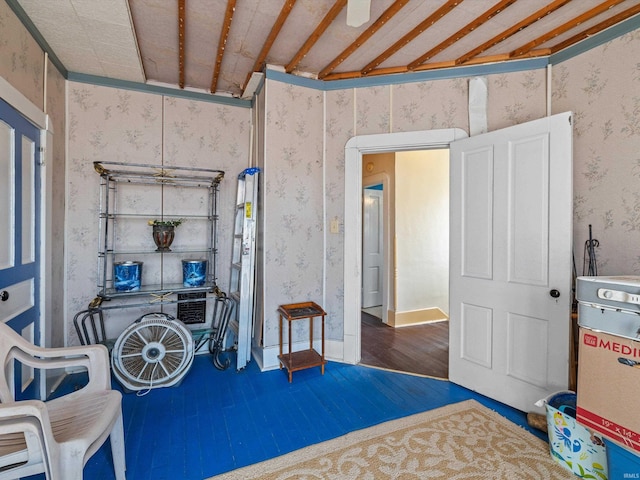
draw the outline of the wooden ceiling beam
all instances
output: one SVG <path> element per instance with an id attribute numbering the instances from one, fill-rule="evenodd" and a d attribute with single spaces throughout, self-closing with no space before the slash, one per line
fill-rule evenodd
<path id="1" fill-rule="evenodd" d="M 285 67 L 286 73 L 291 73 L 322 35 L 337 16 L 347 4 L 347 0 L 336 0 L 335 3 L 305 42 L 292 59 Z"/>
<path id="2" fill-rule="evenodd" d="M 475 65 L 504 62 L 514 59 L 513 52 L 478 57 L 477 54 L 490 48 L 523 29 L 557 10 L 572 0 L 555 0 L 512 27 L 497 35 L 472 51 L 456 60 L 421 64 L 410 70 L 405 66 L 371 69 L 365 75 L 364 70 L 323 74 L 322 79 L 328 81 L 352 79 L 366 76 L 398 74 L 405 73 L 409 71 L 423 71 L 458 67 L 462 63 L 466 65 Z M 548 56 L 589 37 L 640 13 L 640 5 L 635 5 L 619 13 L 552 47 L 535 49 L 533 47 L 516 58 L 531 58 Z M 619 4 L 623 0 L 609 0 L 568 22 L 540 38 L 549 37 L 546 41 Z"/>
<path id="3" fill-rule="evenodd" d="M 555 53 L 598 33 L 639 13 L 640 13 L 640 5 L 636 5 L 619 13 L 604 21 L 597 24 L 558 44 L 551 47 L 551 54 Z"/>
<path id="4" fill-rule="evenodd" d="M 329 74 L 325 76 L 324 80 L 329 81 L 349 79 L 359 78 L 363 77 L 361 71 L 351 71 L 347 72 L 338 72 Z"/>
<path id="5" fill-rule="evenodd" d="M 550 40 L 567 31 L 578 26 L 584 22 L 591 19 L 604 12 L 616 5 L 623 2 L 625 0 L 608 0 L 578 16 L 558 27 L 525 44 L 509 53 L 510 59 L 526 56 L 525 55 L 530 51 Z"/>
<path id="6" fill-rule="evenodd" d="M 185 11 L 185 4 L 186 0 L 178 0 L 178 38 L 179 46 L 178 44 L 179 66 L 179 79 L 178 83 L 180 89 L 183 89 L 185 85 L 185 25 L 186 18 Z"/>
<path id="7" fill-rule="evenodd" d="M 481 15 L 433 48 L 421 56 L 416 59 L 407 66 L 410 71 L 417 67 L 446 49 L 479 27 L 511 5 L 515 3 L 518 0 L 502 0 Z"/>
<path id="8" fill-rule="evenodd" d="M 222 27 L 221 29 L 213 75 L 210 90 L 213 95 L 216 92 L 222 61 L 225 51 L 226 45 L 235 9 L 236 0 L 228 0 Z"/>
<path id="9" fill-rule="evenodd" d="M 398 66 L 396 67 L 390 67 L 375 69 L 368 73 L 367 76 L 368 77 L 380 75 L 389 75 L 405 73 L 409 72 L 406 66 Z"/>
<path id="10" fill-rule="evenodd" d="M 465 66 L 504 62 L 510 60 L 514 60 L 507 54 L 498 54 L 490 56 L 478 57 L 470 60 Z M 449 61 L 435 62 L 420 65 L 413 70 L 411 72 L 416 72 L 443 69 L 459 67 L 454 60 Z M 373 70 L 366 75 L 368 77 L 379 75 L 386 75 L 406 73 L 410 72 L 405 66 L 391 67 L 377 69 Z M 333 73 L 326 76 L 324 80 L 329 81 L 351 79 L 364 77 L 361 71 L 344 72 Z M 547 56 L 551 54 L 551 49 L 546 48 L 532 51 L 527 54 L 528 58 L 543 56 Z"/>
<path id="11" fill-rule="evenodd" d="M 344 50 L 325 67 L 319 72 L 318 77 L 319 79 L 323 79 L 332 72 L 339 65 L 370 38 L 386 23 L 395 15 L 407 4 L 409 0 L 395 0 L 393 4 L 383 12 L 381 16 L 369 27 L 351 44 Z"/>
<path id="12" fill-rule="evenodd" d="M 376 58 L 364 67 L 361 71 L 362 75 L 367 75 L 376 68 L 383 62 L 409 43 L 419 35 L 440 20 L 464 0 L 449 0 L 414 28 Z"/>
<path id="13" fill-rule="evenodd" d="M 242 87 L 243 91 L 245 89 L 251 77 L 252 73 L 259 72 L 263 69 L 266 58 L 270 50 L 282 28 L 293 8 L 297 0 L 285 0 L 285 1 L 275 22 L 267 38 L 264 43 L 262 48 L 254 63 L 253 69 L 248 74 Z"/>
<path id="14" fill-rule="evenodd" d="M 454 61 L 443 61 L 439 62 L 434 62 L 420 65 L 413 70 L 415 72 L 433 70 L 440 69 L 451 68 L 456 66 Z"/>
<path id="15" fill-rule="evenodd" d="M 533 24 L 567 4 L 572 0 L 556 0 L 542 8 L 511 27 L 495 36 L 489 40 L 454 60 L 457 65 L 465 64 L 473 58 Z"/>

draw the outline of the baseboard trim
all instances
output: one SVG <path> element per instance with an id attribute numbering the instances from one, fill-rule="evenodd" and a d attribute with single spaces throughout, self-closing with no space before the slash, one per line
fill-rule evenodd
<path id="1" fill-rule="evenodd" d="M 402 312 L 396 312 L 394 316 L 394 327 L 401 327 L 417 325 L 441 321 L 445 321 L 449 319 L 448 315 L 438 307 Z"/>
<path id="2" fill-rule="evenodd" d="M 269 347 L 254 347 L 252 350 L 252 358 L 255 360 L 261 371 L 267 371 L 276 369 L 280 366 L 278 358 L 279 352 L 279 346 L 273 346 Z M 331 361 L 344 362 L 343 357 L 343 342 L 335 340 L 325 340 L 325 359 Z M 308 348 L 308 342 L 294 342 L 292 351 L 300 351 Z M 321 351 L 321 341 L 314 341 L 314 347 L 317 351 Z"/>

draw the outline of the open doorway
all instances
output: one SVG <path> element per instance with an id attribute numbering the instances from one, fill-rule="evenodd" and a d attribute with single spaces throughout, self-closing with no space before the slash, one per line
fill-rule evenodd
<path id="1" fill-rule="evenodd" d="M 431 150 L 390 152 L 364 155 L 362 162 L 362 213 L 361 364 L 444 378 L 448 377 L 448 303 L 449 223 L 449 149 L 429 149 Z"/>
<path id="2" fill-rule="evenodd" d="M 363 154 L 446 148 L 453 142 L 468 137 L 464 130 L 455 128 L 422 131 L 402 132 L 357 136 L 350 139 L 345 146 L 344 201 L 344 266 L 343 270 L 344 298 L 343 308 L 344 318 L 343 341 L 343 359 L 346 363 L 359 364 L 361 359 L 361 292 L 362 230 L 362 188 Z"/>

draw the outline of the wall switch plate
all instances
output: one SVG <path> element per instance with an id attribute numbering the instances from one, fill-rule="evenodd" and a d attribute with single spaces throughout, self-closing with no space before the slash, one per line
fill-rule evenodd
<path id="1" fill-rule="evenodd" d="M 335 217 L 331 220 L 330 227 L 330 233 L 334 234 L 338 234 L 340 230 L 339 218 Z"/>

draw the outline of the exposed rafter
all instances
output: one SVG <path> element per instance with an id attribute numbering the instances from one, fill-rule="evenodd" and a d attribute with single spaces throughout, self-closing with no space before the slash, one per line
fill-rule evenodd
<path id="1" fill-rule="evenodd" d="M 410 0 L 397 0 L 368 28 L 350 45 L 325 67 L 319 72 L 318 77 L 319 79 L 323 79 L 347 58 L 352 54 L 370 38 L 386 23 L 406 5 Z"/>
<path id="2" fill-rule="evenodd" d="M 185 3 L 186 0 L 178 0 L 178 38 L 179 46 L 178 44 L 179 60 L 179 86 L 182 90 L 185 85 L 185 58 L 186 54 L 185 49 L 185 24 L 186 20 Z"/>
<path id="3" fill-rule="evenodd" d="M 248 73 L 246 78 L 242 87 L 243 91 L 246 87 L 251 77 L 252 73 L 261 71 L 264 66 L 265 60 L 271 48 L 292 10 L 297 0 L 285 0 L 277 19 L 264 43 L 260 53 L 256 58 L 252 70 Z"/>
<path id="4" fill-rule="evenodd" d="M 556 53 L 568 47 L 600 32 L 635 15 L 640 14 L 640 4 L 631 7 L 608 19 L 595 25 L 576 35 L 558 44 L 551 48 L 551 53 Z"/>
<path id="5" fill-rule="evenodd" d="M 408 65 L 408 70 L 414 69 L 418 66 L 446 49 L 479 27 L 511 5 L 515 3 L 518 0 L 502 0 L 452 35 L 409 64 Z"/>
<path id="6" fill-rule="evenodd" d="M 545 43 L 563 33 L 608 10 L 614 6 L 625 1 L 623 0 L 607 0 L 601 4 L 578 16 L 558 27 L 548 32 L 512 51 L 509 55 L 511 58 L 522 57 L 538 46 Z"/>
<path id="7" fill-rule="evenodd" d="M 502 32 L 470 51 L 456 59 L 455 64 L 463 64 L 487 50 L 491 48 L 517 33 L 521 31 L 567 4 L 572 0 L 555 0 L 555 1 L 532 14 L 508 29 Z"/>
<path id="8" fill-rule="evenodd" d="M 390 47 L 368 64 L 361 70 L 362 75 L 366 75 L 379 66 L 383 62 L 426 30 L 444 17 L 464 0 L 448 0 L 447 2 L 401 38 Z"/>
<path id="9" fill-rule="evenodd" d="M 220 73 L 222 61 L 225 51 L 227 41 L 235 9 L 236 0 L 228 0 L 223 23 L 220 34 L 212 81 L 210 88 L 210 93 L 215 93 L 217 89 L 217 85 Z"/>
<path id="10" fill-rule="evenodd" d="M 312 47 L 337 16 L 347 4 L 347 0 L 337 0 L 324 17 L 291 60 L 285 67 L 286 73 L 291 73 Z"/>

